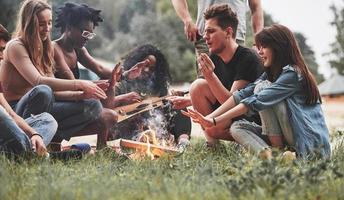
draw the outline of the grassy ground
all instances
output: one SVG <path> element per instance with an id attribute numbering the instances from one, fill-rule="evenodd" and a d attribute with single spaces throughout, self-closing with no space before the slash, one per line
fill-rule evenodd
<path id="1" fill-rule="evenodd" d="M 0 156 L 0 200 L 11 199 L 344 199 L 344 144 L 342 143 L 339 149 L 334 151 L 331 161 L 296 161 L 288 163 L 283 162 L 279 156 L 270 161 L 262 161 L 255 156 L 247 154 L 231 143 L 226 143 L 214 151 L 204 149 L 202 139 L 195 140 L 186 153 L 174 158 L 165 157 L 154 161 L 147 160 L 137 161 L 128 160 L 118 156 L 108 149 L 100 152 L 95 156 L 90 156 L 78 161 L 61 162 L 37 159 L 14 162 Z M 343 134 L 338 132 L 337 137 L 343 139 Z"/>

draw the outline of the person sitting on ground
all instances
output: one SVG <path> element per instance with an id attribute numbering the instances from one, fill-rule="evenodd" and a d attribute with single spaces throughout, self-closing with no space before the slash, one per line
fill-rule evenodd
<path id="1" fill-rule="evenodd" d="M 85 46 L 88 41 L 94 38 L 96 34 L 93 31 L 98 24 L 103 21 L 100 15 L 101 10 L 97 10 L 84 4 L 80 5 L 75 3 L 65 3 L 65 6 L 59 8 L 57 14 L 55 27 L 60 29 L 62 34 L 58 39 L 53 42 L 55 53 L 54 58 L 56 63 L 55 67 L 56 69 L 55 76 L 59 78 L 70 79 L 78 79 L 80 78 L 78 62 L 88 69 L 97 74 L 102 79 L 111 79 L 112 77 L 113 69 L 105 67 L 90 55 Z M 107 92 L 109 98 L 113 101 L 112 106 L 106 108 L 112 108 L 119 104 L 127 102 L 131 103 L 141 99 L 140 95 L 134 92 L 129 92 L 116 97 L 112 96 L 112 88 L 110 87 Z M 124 74 L 129 79 L 135 79 L 141 72 L 141 65 L 137 65 L 135 68 Z M 110 110 L 104 109 L 107 110 L 110 114 Z"/>
<path id="2" fill-rule="evenodd" d="M 254 111 L 258 111 L 262 121 L 262 126 L 242 120 L 233 123 L 230 130 L 234 139 L 239 143 L 256 152 L 260 152 L 269 147 L 265 142 L 256 136 L 256 134 L 262 133 L 267 135 L 271 143 L 272 147 L 282 148 L 286 145 L 294 149 L 299 157 L 304 158 L 313 158 L 318 157 L 329 158 L 331 153 L 328 130 L 326 126 L 321 106 L 321 97 L 314 77 L 305 63 L 293 33 L 286 26 L 276 24 L 265 28 L 255 36 L 255 41 L 259 49 L 259 53 L 264 64 L 265 73 L 253 83 L 249 85 L 244 89 L 237 92 L 215 111 L 205 117 L 198 112 L 191 111 L 187 114 L 206 129 L 219 124 L 229 127 L 234 118 L 243 114 L 248 114 Z"/>
<path id="3" fill-rule="evenodd" d="M 76 135 L 84 128 L 91 123 L 99 120 L 102 106 L 97 99 L 107 98 L 102 88 L 107 88 L 109 83 L 99 83 L 98 85 L 90 81 L 82 80 L 64 80 L 55 78 L 53 72 L 53 49 L 51 44 L 50 35 L 52 20 L 52 11 L 50 6 L 44 0 L 27 0 L 22 3 L 18 19 L 16 33 L 14 39 L 8 42 L 7 46 L 4 52 L 4 59 L 1 65 L 0 79 L 3 85 L 3 90 L 4 96 L 11 106 L 19 116 L 26 118 L 44 112 L 50 113 L 58 121 L 58 129 L 53 140 L 58 141 L 69 138 Z"/>
<path id="4" fill-rule="evenodd" d="M 29 152 L 34 152 L 41 156 L 45 156 L 47 151 L 46 147 L 50 142 L 55 134 L 57 129 L 57 123 L 55 119 L 49 114 L 45 112 L 37 115 L 30 116 L 24 120 L 24 119 L 15 113 L 6 100 L 3 95 L 2 91 L 1 82 L 0 83 L 0 131 L 0 152 L 3 152 L 7 155 L 13 155 L 11 154 L 20 155 Z M 11 39 L 10 35 L 6 29 L 0 24 L 0 63 L 3 58 L 3 50 L 5 49 L 6 43 Z"/>
<path id="5" fill-rule="evenodd" d="M 170 79 L 169 66 L 167 61 L 165 57 L 161 51 L 156 47 L 149 44 L 145 44 L 134 49 L 126 55 L 123 59 L 124 77 L 119 83 L 116 88 L 116 95 L 124 94 L 130 91 L 134 91 L 144 97 L 163 97 L 168 95 L 168 91 Z M 183 148 L 190 143 L 189 142 L 191 131 L 191 120 L 183 115 L 181 114 L 180 110 L 171 110 L 171 112 L 175 112 L 175 116 L 172 117 L 172 121 L 168 123 L 169 131 L 174 137 L 176 142 L 179 147 Z M 136 67 L 137 63 L 142 63 L 143 67 L 140 76 L 133 79 L 128 79 L 125 73 Z"/>
<path id="6" fill-rule="evenodd" d="M 191 100 L 180 98 L 176 98 L 171 100 L 176 108 L 181 108 L 192 105 L 192 107 L 203 115 L 208 115 L 226 101 L 236 91 L 245 87 L 245 86 L 259 77 L 262 71 L 261 61 L 256 53 L 251 49 L 238 45 L 235 38 L 238 24 L 237 16 L 227 4 L 214 4 L 208 8 L 204 14 L 205 24 L 204 38 L 209 48 L 210 58 L 207 54 L 203 53 L 197 59 L 199 68 L 203 77 L 196 79 L 192 84 L 190 88 L 190 94 Z M 212 147 L 218 143 L 218 139 L 234 141 L 227 126 L 223 126 L 219 124 L 205 130 L 205 135 L 208 147 Z M 255 121 L 259 123 L 259 115 L 247 118 L 250 121 Z"/>

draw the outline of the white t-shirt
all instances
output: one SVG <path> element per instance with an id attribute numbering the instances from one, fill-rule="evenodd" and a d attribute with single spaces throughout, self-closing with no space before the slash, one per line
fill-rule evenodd
<path id="1" fill-rule="evenodd" d="M 198 0 L 198 7 L 197 20 L 196 24 L 201 35 L 203 35 L 205 24 L 205 20 L 203 15 L 207 8 L 212 5 L 214 4 L 225 3 L 229 4 L 232 10 L 237 13 L 237 16 L 239 21 L 237 30 L 236 39 L 239 40 L 245 41 L 246 29 L 246 13 L 248 9 L 248 4 L 247 0 Z"/>

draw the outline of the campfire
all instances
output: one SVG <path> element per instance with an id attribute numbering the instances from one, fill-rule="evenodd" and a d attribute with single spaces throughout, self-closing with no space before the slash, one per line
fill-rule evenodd
<path id="1" fill-rule="evenodd" d="M 127 153 L 128 157 L 134 160 L 139 160 L 143 159 L 147 157 L 152 160 L 153 160 L 158 157 L 160 157 L 167 154 L 173 154 L 171 155 L 178 153 L 178 151 L 172 146 L 168 146 L 166 145 L 170 143 L 163 140 L 160 141 L 156 138 L 154 130 L 147 130 L 143 132 L 142 132 L 140 138 L 139 136 L 139 141 L 130 140 L 124 139 L 119 139 L 112 141 L 108 141 L 107 145 L 112 147 L 115 151 L 121 154 L 124 154 L 123 150 L 124 151 L 128 150 L 132 150 L 131 152 Z M 162 146 L 165 145 L 167 146 Z"/>

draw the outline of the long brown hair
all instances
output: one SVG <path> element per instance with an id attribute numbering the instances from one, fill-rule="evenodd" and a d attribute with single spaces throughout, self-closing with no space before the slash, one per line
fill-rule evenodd
<path id="1" fill-rule="evenodd" d="M 272 49 L 272 66 L 266 70 L 268 77 L 269 81 L 275 81 L 280 75 L 284 66 L 290 65 L 295 68 L 298 73 L 303 77 L 303 85 L 307 96 L 306 100 L 306 104 L 314 104 L 319 100 L 321 103 L 321 98 L 317 86 L 316 81 L 314 77 L 306 65 L 303 57 L 301 53 L 300 49 L 292 32 L 286 27 L 278 24 L 273 25 L 265 28 L 261 31 L 255 35 L 255 41 L 258 47 L 267 47 Z"/>
<path id="2" fill-rule="evenodd" d="M 51 8 L 45 1 L 41 0 L 25 0 L 22 4 L 18 17 L 17 21 L 17 25 L 15 33 L 15 37 L 20 38 L 28 52 L 30 58 L 34 65 L 37 69 L 42 75 L 52 74 L 53 70 L 53 50 L 51 42 L 50 35 L 48 37 L 45 41 L 41 40 L 39 32 L 39 28 L 38 13 L 46 9 L 52 10 Z"/>

